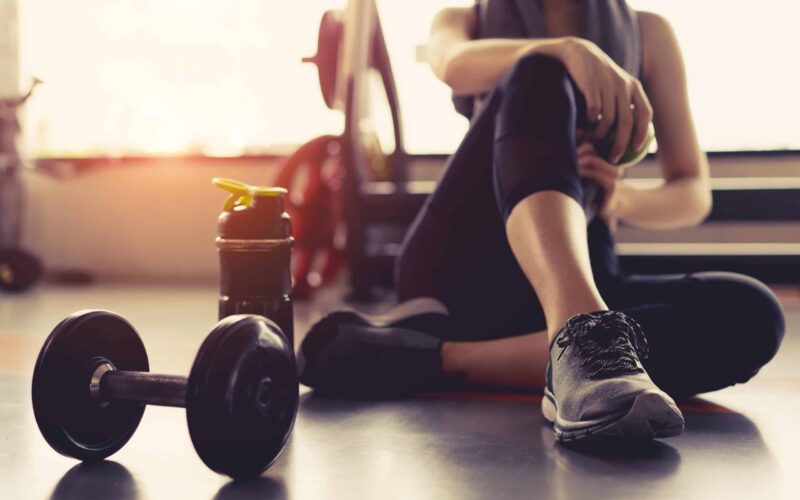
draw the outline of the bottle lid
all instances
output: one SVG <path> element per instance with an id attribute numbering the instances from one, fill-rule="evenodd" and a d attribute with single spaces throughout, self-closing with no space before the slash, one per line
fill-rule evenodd
<path id="1" fill-rule="evenodd" d="M 223 210 L 228 211 L 232 211 L 234 207 L 242 205 L 246 206 L 250 206 L 256 197 L 281 197 L 289 193 L 285 188 L 275 187 L 255 186 L 231 179 L 216 177 L 212 179 L 212 183 L 216 186 L 231 193 L 224 203 Z"/>

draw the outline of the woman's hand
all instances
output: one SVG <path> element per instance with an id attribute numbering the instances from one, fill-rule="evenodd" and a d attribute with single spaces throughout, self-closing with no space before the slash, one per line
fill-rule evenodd
<path id="1" fill-rule="evenodd" d="M 598 155 L 591 143 L 585 141 L 576 148 L 579 173 L 580 177 L 595 182 L 603 190 L 598 214 L 610 227 L 614 227 L 618 218 L 620 183 L 626 170 L 611 164 Z"/>
<path id="2" fill-rule="evenodd" d="M 638 151 L 646 140 L 647 127 L 653 116 L 652 108 L 640 82 L 617 65 L 614 61 L 592 42 L 574 37 L 566 37 L 561 40 L 559 51 L 560 58 L 586 101 L 588 123 L 594 124 L 591 140 L 596 141 L 603 138 L 610 131 L 611 127 L 616 126 L 616 138 L 609 157 L 612 163 L 618 162 L 633 134 L 633 144 Z"/>

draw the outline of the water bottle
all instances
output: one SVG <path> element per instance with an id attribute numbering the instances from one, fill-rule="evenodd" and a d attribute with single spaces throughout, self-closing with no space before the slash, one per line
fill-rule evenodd
<path id="1" fill-rule="evenodd" d="M 231 179 L 215 178 L 212 183 L 230 193 L 218 220 L 218 234 L 216 242 L 220 263 L 219 319 L 236 314 L 255 314 L 267 317 L 277 323 L 293 346 L 293 309 L 291 291 L 291 249 L 293 241 L 289 216 L 284 210 L 284 197 L 287 193 L 286 189 L 251 186 Z"/>

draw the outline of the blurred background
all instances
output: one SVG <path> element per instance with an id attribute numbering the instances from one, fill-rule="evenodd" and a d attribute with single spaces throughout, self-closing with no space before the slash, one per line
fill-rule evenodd
<path id="1" fill-rule="evenodd" d="M 348 113 L 342 106 L 326 107 L 315 66 L 301 61 L 317 51 L 320 18 L 326 10 L 346 8 L 346 0 L 240 0 L 223 2 L 216 0 L 0 0 L 0 99 L 23 94 L 34 76 L 44 81 L 20 112 L 19 152 L 26 166 L 21 176 L 26 191 L 22 244 L 40 257 L 50 275 L 70 271 L 106 281 L 213 281 L 218 276 L 214 241 L 216 218 L 224 196 L 209 184 L 213 175 L 268 185 L 289 154 L 314 136 L 345 133 Z M 688 71 L 690 96 L 701 144 L 710 154 L 715 190 L 715 214 L 700 228 L 663 234 L 622 227 L 619 248 L 633 269 L 666 270 L 713 266 L 751 272 L 773 280 L 795 280 L 800 244 L 800 98 L 800 66 L 792 62 L 800 37 L 795 25 L 800 9 L 792 0 L 706 0 L 629 0 L 634 7 L 661 13 L 671 21 L 681 43 Z M 424 60 L 424 46 L 433 14 L 446 5 L 470 5 L 469 0 L 376 0 L 396 94 L 385 88 L 385 67 L 368 67 L 358 98 L 365 102 L 354 116 L 365 122 L 394 171 L 353 177 L 363 193 L 407 192 L 419 199 L 431 188 L 448 154 L 456 148 L 469 123 L 453 110 L 447 87 L 435 79 Z M 370 256 L 391 256 L 414 204 L 395 220 L 359 221 L 346 244 L 360 248 L 347 254 L 350 264 Z M 630 173 L 642 183 L 651 182 L 659 170 L 652 157 Z M 385 264 L 364 278 L 366 287 L 385 280 Z M 403 117 L 395 134 L 392 112 Z M 392 181 L 387 185 L 366 186 L 367 181 Z M 366 206 L 350 203 L 350 215 Z M 387 221 L 396 228 L 373 231 Z"/>

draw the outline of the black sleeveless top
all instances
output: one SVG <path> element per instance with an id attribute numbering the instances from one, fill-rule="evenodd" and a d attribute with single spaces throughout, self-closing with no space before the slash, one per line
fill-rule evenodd
<path id="1" fill-rule="evenodd" d="M 621 67 L 636 77 L 640 75 L 642 58 L 641 41 L 638 22 L 635 11 L 627 5 L 626 0 L 583 0 L 586 5 L 584 30 L 578 36 L 591 41 L 597 45 Z M 474 39 L 498 38 L 547 38 L 546 22 L 541 9 L 540 0 L 476 0 L 475 8 L 478 21 Z M 470 118 L 473 112 L 476 96 L 466 95 L 455 95 L 453 99 L 457 111 Z"/>

